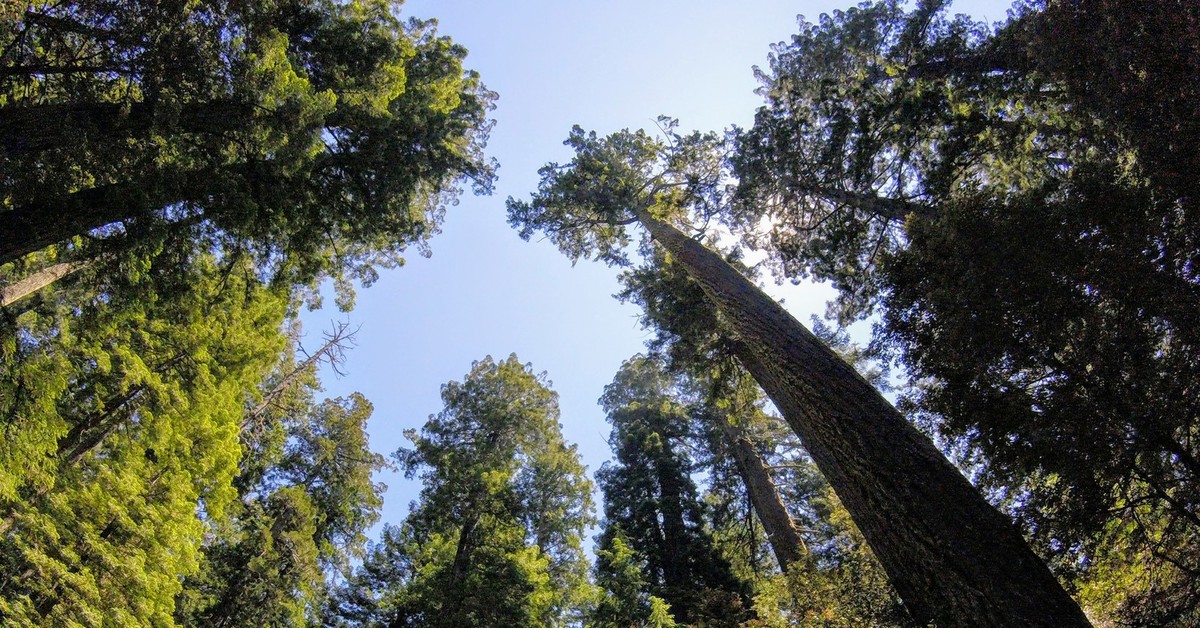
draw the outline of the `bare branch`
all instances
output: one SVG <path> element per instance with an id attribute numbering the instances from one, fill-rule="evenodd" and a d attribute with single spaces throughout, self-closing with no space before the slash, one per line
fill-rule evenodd
<path id="1" fill-rule="evenodd" d="M 246 416 L 241 425 L 241 429 L 245 430 L 258 421 L 279 397 L 290 388 L 301 375 L 323 362 L 327 363 L 339 377 L 347 373 L 341 369 L 347 349 L 353 346 L 353 340 L 361 326 L 350 329 L 349 322 L 336 322 L 332 330 L 323 333 L 324 342 L 316 352 L 310 354 L 298 345 L 298 351 L 306 357 L 281 379 Z"/>

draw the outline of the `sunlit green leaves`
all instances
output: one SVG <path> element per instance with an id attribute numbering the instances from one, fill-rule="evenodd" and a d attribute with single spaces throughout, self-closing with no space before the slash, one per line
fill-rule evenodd
<path id="1" fill-rule="evenodd" d="M 582 546 L 583 531 L 591 522 L 591 486 L 574 448 L 563 443 L 558 422 L 557 395 L 547 387 L 546 379 L 512 356 L 498 363 L 491 358 L 475 363 L 464 380 L 445 383 L 441 394 L 446 408 L 427 422 L 420 433 L 410 432 L 414 447 L 397 451 L 397 458 L 410 476 L 421 478 L 421 498 L 402 527 L 389 529 L 341 593 L 331 614 L 342 621 L 371 624 L 392 622 L 442 626 L 477 625 L 565 625 L 578 621 L 592 597 Z"/>
<path id="2" fill-rule="evenodd" d="M 570 163 L 563 165 L 552 163 L 542 168 L 538 191 L 529 201 L 507 200 L 509 222 L 526 239 L 541 231 L 573 261 L 595 258 L 613 265 L 628 265 L 627 247 L 639 240 L 627 227 L 636 222 L 635 211 L 645 211 L 662 220 L 683 218 L 704 219 L 721 204 L 724 191 L 723 138 L 715 134 L 694 133 L 686 135 L 679 133 L 673 120 L 661 118 L 659 138 L 642 130 L 625 130 L 603 137 L 575 125 L 564 143 L 575 151 Z"/>
<path id="3" fill-rule="evenodd" d="M 204 524 L 196 515 L 198 506 L 218 520 L 236 496 L 231 484 L 240 454 L 238 431 L 247 398 L 282 347 L 281 326 L 288 300 L 247 277 L 245 265 L 222 268 L 211 259 L 197 259 L 187 289 L 168 299 L 148 298 L 137 307 L 98 299 L 77 316 L 63 320 L 61 329 L 71 333 L 34 336 L 31 328 L 19 337 L 37 347 L 30 364 L 19 357 L 5 364 L 5 382 L 29 382 L 41 372 L 37 351 L 58 355 L 69 383 L 49 404 L 15 395 L 6 399 L 13 446 L 1 471 L 16 493 L 3 501 L 4 542 L 0 547 L 7 601 L 3 614 L 13 621 L 90 621 L 112 606 L 130 622 L 162 622 L 171 616 L 180 576 L 195 571 Z M 133 275 L 132 287 L 151 295 L 165 288 L 158 274 Z"/>

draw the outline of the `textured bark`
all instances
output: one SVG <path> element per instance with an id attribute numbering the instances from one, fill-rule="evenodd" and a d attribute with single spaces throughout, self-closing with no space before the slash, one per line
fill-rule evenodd
<path id="1" fill-rule="evenodd" d="M 0 289 L 0 307 L 8 307 L 20 300 L 35 293 L 65 277 L 85 267 L 83 263 L 62 262 L 45 268 Z"/>
<path id="2" fill-rule="evenodd" d="M 765 463 L 750 440 L 742 430 L 732 425 L 723 418 L 718 418 L 717 423 L 732 452 L 739 472 L 745 482 L 752 507 L 762 523 L 772 549 L 781 568 L 785 572 L 805 558 L 807 551 L 800 535 L 778 492 Z"/>
<path id="3" fill-rule="evenodd" d="M 99 186 L 70 194 L 64 198 L 21 206 L 0 213 L 0 266 L 15 261 L 26 255 L 85 233 L 123 220 L 140 217 L 173 204 L 200 197 L 200 190 L 207 173 L 195 173 L 164 185 L 162 181 L 139 181 Z"/>
<path id="4" fill-rule="evenodd" d="M 994 509 L 926 437 L 914 428 L 875 389 L 778 304 L 716 254 L 678 230 L 638 210 L 639 221 L 705 291 L 740 342 L 738 358 L 781 411 L 862 532 L 912 616 L 919 622 L 950 626 L 1087 626 L 1086 617 L 1006 517 Z"/>
<path id="5" fill-rule="evenodd" d="M 470 566 L 475 544 L 475 531 L 479 521 L 479 514 L 471 511 L 461 528 L 455 554 L 450 569 L 450 583 L 457 588 L 465 579 Z"/>
<path id="6" fill-rule="evenodd" d="M 55 206 L 47 204 L 30 205 L 0 213 L 0 266 L 15 261 L 24 256 L 91 230 L 116 222 L 129 215 L 127 206 L 121 203 L 125 186 L 107 186 L 74 193 Z"/>

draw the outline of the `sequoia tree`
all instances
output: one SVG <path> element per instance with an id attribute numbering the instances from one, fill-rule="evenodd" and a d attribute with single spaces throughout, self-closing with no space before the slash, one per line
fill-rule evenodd
<path id="1" fill-rule="evenodd" d="M 1122 613 L 1110 590 L 1130 595 L 1125 621 L 1135 624 L 1194 623 L 1200 612 L 1193 585 L 1200 566 L 1200 463 L 1195 382 L 1200 380 L 1200 249 L 1196 176 L 1182 176 L 1198 164 L 1196 74 L 1200 69 L 1200 10 L 1194 2 L 1032 2 L 994 31 L 963 16 L 947 17 L 945 2 L 923 2 L 907 12 L 899 2 L 876 2 L 804 24 L 791 40 L 777 46 L 761 76 L 765 100 L 753 127 L 739 136 L 734 158 L 739 186 L 729 221 L 765 250 L 782 277 L 829 279 L 837 286 L 844 320 L 882 310 L 879 340 L 901 357 L 918 386 L 910 398 L 924 420 L 969 453 L 981 472 L 975 476 L 1003 497 L 1067 575 L 1080 575 L 1093 603 Z"/>
<path id="2" fill-rule="evenodd" d="M 596 257 L 616 264 L 628 260 L 624 247 L 632 241 L 626 226 L 638 223 L 701 288 L 740 345 L 737 357 L 779 408 L 858 525 L 910 611 L 919 621 L 982 625 L 1087 625 L 1082 612 L 1025 542 L 1016 527 L 982 498 L 961 473 L 876 390 L 782 308 L 718 255 L 671 223 L 686 224 L 687 212 L 704 215 L 721 204 L 725 182 L 718 138 L 701 134 L 679 135 L 668 123 L 666 140 L 656 140 L 642 132 L 623 131 L 602 139 L 575 127 L 566 143 L 576 151 L 571 163 L 544 166 L 539 189 L 530 202 L 508 200 L 509 220 L 526 238 L 541 230 L 571 258 Z"/>
<path id="3" fill-rule="evenodd" d="M 709 530 L 699 492 L 691 476 L 695 466 L 687 450 L 691 422 L 687 408 L 671 397 L 672 380 L 653 359 L 635 358 L 626 362 L 600 399 L 613 426 L 610 442 L 615 459 L 598 470 L 597 481 L 605 496 L 605 520 L 598 546 L 610 555 L 608 561 L 598 566 L 598 579 L 620 581 L 620 559 L 626 547 L 644 562 L 645 593 L 666 603 L 675 622 L 684 625 L 735 626 L 750 617 L 747 584 L 734 576 L 730 564 L 721 556 Z"/>
<path id="4" fill-rule="evenodd" d="M 648 342 L 653 355 L 666 356 L 665 364 L 676 379 L 679 398 L 689 406 L 693 427 L 701 437 L 692 447 L 707 478 L 706 502 L 713 506 L 713 526 L 720 534 L 724 551 L 755 584 L 755 608 L 765 625 L 784 625 L 787 620 L 835 626 L 884 625 L 910 626 L 911 622 L 878 563 L 802 447 L 780 419 L 767 411 L 763 393 L 734 357 L 737 339 L 724 330 L 702 289 L 658 250 L 639 267 L 622 273 L 620 298 L 636 303 L 642 310 L 642 325 L 654 334 Z M 813 332 L 880 390 L 888 390 L 887 373 L 872 352 L 856 348 L 845 333 L 837 333 L 815 320 Z M 776 573 L 759 559 L 754 513 L 783 574 Z M 749 277 L 753 270 L 741 266 L 736 249 L 725 258 Z M 744 517 L 737 512 L 745 503 L 747 511 Z"/>

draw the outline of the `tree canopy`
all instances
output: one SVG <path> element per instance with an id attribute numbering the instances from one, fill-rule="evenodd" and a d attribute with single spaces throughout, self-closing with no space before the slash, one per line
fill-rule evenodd
<path id="1" fill-rule="evenodd" d="M 0 9 L 0 385 L 0 560 L 4 563 L 0 616 L 5 622 L 51 624 L 237 623 L 254 616 L 292 623 L 314 616 L 323 601 L 326 571 L 348 567 L 379 504 L 369 474 L 380 462 L 365 450 L 362 426 L 371 406 L 362 398 L 318 403 L 294 391 L 312 386 L 313 362 L 292 363 L 288 327 L 325 277 L 336 281 L 341 306 L 350 307 L 350 282 L 371 283 L 377 266 L 395 266 L 409 247 L 423 248 L 463 184 L 487 191 L 494 167 L 482 154 L 493 96 L 463 64 L 466 49 L 437 34 L 433 23 L 401 19 L 393 2 L 269 1 L 261 2 L 23 2 Z"/>
<path id="2" fill-rule="evenodd" d="M 75 257 L 145 244 L 145 237 L 164 227 L 212 230 L 224 248 L 250 252 L 266 272 L 302 282 L 319 275 L 372 277 L 371 265 L 395 263 L 402 250 L 435 234 L 445 204 L 452 201 L 459 181 L 470 180 L 481 191 L 490 188 L 493 166 L 481 155 L 490 125 L 485 117 L 494 97 L 462 63 L 465 49 L 436 34 L 433 22 L 403 21 L 384 0 L 353 2 L 268 0 L 245 3 L 86 3 L 75 6 L 29 2 L 0 20 L 0 111 L 4 112 L 0 132 L 0 265 L 50 246 L 66 245 Z"/>
<path id="3" fill-rule="evenodd" d="M 680 134 L 665 120 L 662 139 L 626 130 L 602 138 L 574 128 L 566 143 L 575 149 L 575 158 L 566 165 L 550 164 L 541 170 L 542 180 L 529 202 L 508 199 L 509 220 L 526 237 L 541 230 L 569 257 L 593 256 L 614 264 L 627 264 L 628 225 L 637 222 L 654 241 L 642 240 L 647 254 L 660 245 L 705 295 L 705 304 L 718 314 L 722 331 L 733 335 L 736 358 L 774 402 L 834 488 L 884 566 L 901 597 L 918 621 L 1004 625 L 1015 623 L 1085 624 L 1085 616 L 1019 534 L 947 460 L 940 451 L 847 363 L 713 249 L 683 231 L 723 208 L 728 190 L 720 139 L 712 134 Z"/>
<path id="4" fill-rule="evenodd" d="M 747 241 L 767 251 L 781 277 L 830 279 L 840 291 L 838 313 L 844 322 L 877 310 L 884 318 L 877 341 L 894 352 L 917 385 L 908 396 L 919 418 L 972 456 L 982 482 L 997 491 L 1067 574 L 1087 572 L 1112 586 L 1114 574 L 1101 555 L 1126 566 L 1115 570 L 1138 582 L 1127 604 L 1132 621 L 1154 623 L 1194 616 L 1197 600 L 1189 591 L 1196 569 L 1196 409 L 1197 353 L 1196 196 L 1194 186 L 1175 175 L 1197 159 L 1195 145 L 1182 140 L 1195 131 L 1194 83 L 1176 74 L 1197 69 L 1196 31 L 1177 26 L 1197 20 L 1196 6 L 1175 2 L 1031 3 L 994 30 L 963 16 L 948 17 L 945 2 L 923 2 L 910 10 L 895 2 L 877 2 L 824 17 L 776 48 L 761 77 L 766 101 L 751 128 L 738 135 L 734 161 L 739 185 L 729 218 L 748 232 Z M 1142 558 L 1158 565 L 1152 577 L 1134 566 Z M 1161 616 L 1140 615 L 1148 607 L 1160 608 Z"/>
<path id="5" fill-rule="evenodd" d="M 414 448 L 397 451 L 396 458 L 410 476 L 422 480 L 421 496 L 403 526 L 389 530 L 348 585 L 333 613 L 351 622 L 395 626 L 534 625 L 557 626 L 578 622 L 591 596 L 582 544 L 584 529 L 593 521 L 590 483 L 573 445 L 567 445 L 561 437 L 556 394 L 547 387 L 546 379 L 512 356 L 498 362 L 489 357 L 475 363 L 463 381 L 448 382 L 441 391 L 445 409 L 430 419 L 420 433 L 409 433 Z"/>
<path id="6" fill-rule="evenodd" d="M 354 334 L 346 321 L 306 352 L 300 312 L 332 291 L 341 310 L 351 310 L 356 290 L 428 245 L 462 192 L 490 193 L 497 165 L 484 154 L 496 97 L 465 64 L 466 50 L 393 0 L 12 0 L 0 8 L 0 623 L 23 626 L 685 626 L 1131 625 L 1192 626 L 1200 620 L 1200 178 L 1200 3 L 1183 0 L 1022 0 L 996 25 L 951 13 L 950 0 L 872 0 L 806 21 L 755 70 L 763 102 L 749 127 L 687 133 L 665 116 L 654 130 L 568 131 L 569 159 L 545 165 L 529 198 L 506 200 L 508 222 L 526 240 L 540 234 L 572 261 L 596 259 L 619 271 L 620 300 L 639 305 L 649 353 L 626 360 L 599 401 L 611 425 L 612 458 L 590 480 L 576 447 L 565 440 L 550 379 L 515 357 L 481 360 L 441 390 L 442 407 L 390 460 L 372 451 L 366 431 L 373 405 L 358 392 L 327 399 L 319 381 L 323 363 L 337 374 Z M 837 290 L 826 317 L 807 328 L 757 283 L 764 269 L 782 282 L 824 281 Z M 367 539 L 381 512 L 383 468 L 398 468 L 422 489 L 404 519 L 385 522 L 376 543 Z M 865 320 L 874 329 L 869 347 L 852 343 L 846 329 Z M 604 496 L 602 521 L 592 515 L 596 489 Z"/>

